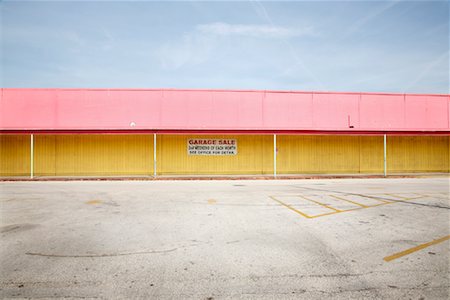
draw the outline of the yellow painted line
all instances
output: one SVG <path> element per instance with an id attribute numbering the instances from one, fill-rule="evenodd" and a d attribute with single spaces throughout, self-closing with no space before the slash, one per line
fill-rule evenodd
<path id="1" fill-rule="evenodd" d="M 380 206 L 385 205 L 392 204 L 395 202 L 389 202 L 387 203 L 381 203 L 373 205 L 368 206 L 368 208 Z"/>
<path id="2" fill-rule="evenodd" d="M 364 205 L 360 203 L 350 200 L 337 196 L 333 195 L 330 195 L 330 196 L 335 198 L 341 200 L 357 205 L 364 208 L 368 208 L 369 206 Z"/>
<path id="3" fill-rule="evenodd" d="M 424 198 L 424 196 L 419 196 L 417 197 L 404 199 L 407 200 L 413 200 L 417 199 Z"/>
<path id="4" fill-rule="evenodd" d="M 336 214 L 341 213 L 341 211 L 339 212 L 332 211 L 334 212 L 325 213 L 317 215 L 311 216 L 309 217 L 311 218 L 315 218 L 325 216 Z"/>
<path id="5" fill-rule="evenodd" d="M 215 204 L 218 202 L 216 200 L 212 199 L 208 199 L 207 202 L 209 204 Z"/>
<path id="6" fill-rule="evenodd" d="M 93 205 L 97 204 L 101 204 L 103 202 L 99 200 L 91 200 L 84 203 Z"/>
<path id="7" fill-rule="evenodd" d="M 391 261 L 393 260 L 418 251 L 430 246 L 443 242 L 450 239 L 450 235 L 443 237 L 432 241 L 427 243 L 422 244 L 412 248 L 399 252 L 389 256 L 382 258 L 387 262 Z"/>
<path id="8" fill-rule="evenodd" d="M 312 202 L 313 202 L 329 209 L 333 210 L 337 212 L 342 212 L 342 210 L 337 209 L 323 203 L 319 202 L 315 200 L 310 199 L 304 196 L 298 196 L 300 197 Z"/>
<path id="9" fill-rule="evenodd" d="M 354 204 L 360 206 L 356 208 L 351 209 L 341 210 L 337 209 L 323 203 L 305 197 L 301 195 L 295 195 L 304 199 L 312 202 L 327 208 L 334 211 L 330 212 L 316 215 L 309 215 L 295 208 L 290 205 L 279 200 L 274 197 L 276 196 L 268 196 L 273 200 L 280 204 L 297 213 L 307 218 L 311 219 L 319 217 L 325 216 L 351 211 L 369 208 L 390 204 L 396 203 L 398 202 L 386 201 L 382 200 L 371 197 L 366 197 L 371 199 L 378 200 L 383 203 L 371 205 L 366 205 L 350 200 L 342 198 L 338 196 L 332 195 L 328 195 L 340 200 L 346 201 Z"/>
<path id="10" fill-rule="evenodd" d="M 277 199 L 273 196 L 270 196 L 268 197 L 275 201 L 291 210 L 307 218 L 312 218 L 312 217 L 296 209 L 288 204 L 285 203 Z"/>
<path id="11" fill-rule="evenodd" d="M 441 199 L 446 199 L 446 200 L 450 199 L 448 195 L 437 193 L 422 194 L 416 193 L 417 194 L 422 196 L 423 197 L 428 197 Z M 445 197 L 443 198 L 441 197 L 442 194 Z"/>
<path id="12" fill-rule="evenodd" d="M 394 197 L 401 198 L 403 200 L 412 200 L 416 199 L 423 198 L 423 196 L 412 197 L 413 198 L 409 197 L 406 197 L 395 194 L 389 193 L 391 194 L 386 193 L 386 195 L 389 195 Z"/>
<path id="13" fill-rule="evenodd" d="M 389 203 L 393 203 L 392 201 L 388 201 L 383 199 L 380 199 L 376 196 L 371 196 L 367 195 L 364 197 L 379 201 L 380 202 Z"/>
<path id="14" fill-rule="evenodd" d="M 394 194 L 390 193 L 385 193 L 385 195 L 392 196 L 393 197 L 400 198 L 404 200 L 408 199 L 408 198 Z"/>
<path id="15" fill-rule="evenodd" d="M 415 193 L 424 197 L 433 197 L 427 194 L 419 193 Z"/>

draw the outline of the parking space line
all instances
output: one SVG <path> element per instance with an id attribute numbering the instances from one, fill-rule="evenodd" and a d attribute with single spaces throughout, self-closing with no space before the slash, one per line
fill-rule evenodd
<path id="1" fill-rule="evenodd" d="M 306 214 L 296 209 L 288 204 L 281 201 L 277 199 L 273 196 L 270 196 L 268 197 L 275 201 L 289 209 L 307 218 L 313 218 L 313 217 Z"/>
<path id="2" fill-rule="evenodd" d="M 448 196 L 448 195 L 444 193 L 432 192 L 427 192 L 426 194 L 424 193 L 414 193 L 420 195 L 424 197 L 434 197 L 438 195 L 441 195 Z"/>
<path id="3" fill-rule="evenodd" d="M 386 203 L 381 203 L 368 206 L 368 208 L 375 207 L 385 205 L 391 204 L 396 202 L 388 202 Z"/>
<path id="4" fill-rule="evenodd" d="M 324 207 L 335 211 L 336 212 L 342 212 L 342 210 L 337 209 L 325 204 L 308 198 L 304 196 L 300 196 L 302 195 L 298 196 L 304 199 L 315 203 Z"/>
<path id="5" fill-rule="evenodd" d="M 423 196 L 419 195 L 416 197 L 406 197 L 391 193 L 388 194 L 387 192 L 386 195 L 389 195 L 395 197 L 400 198 L 404 200 L 412 200 L 416 199 L 423 198 Z"/>
<path id="6" fill-rule="evenodd" d="M 384 193 L 381 195 L 387 195 L 391 197 L 395 197 L 398 199 L 393 199 L 390 201 L 382 199 L 381 196 L 371 195 L 361 195 L 361 196 L 369 199 L 376 200 L 379 202 L 378 204 L 368 205 L 363 204 L 356 201 L 350 200 L 345 198 L 341 196 L 333 195 L 326 195 L 338 200 L 347 202 L 358 206 L 357 208 L 347 209 L 338 209 L 332 206 L 307 197 L 302 195 L 295 195 L 295 196 L 314 203 L 332 211 L 315 215 L 309 215 L 295 208 L 291 205 L 279 200 L 274 196 L 268 196 L 273 200 L 291 210 L 309 219 L 351 211 L 369 208 L 390 204 L 396 203 L 409 200 L 417 199 L 425 197 L 425 196 L 418 193 L 413 193 L 419 197 L 409 198 L 390 193 Z"/>
<path id="7" fill-rule="evenodd" d="M 383 258 L 384 261 L 389 262 L 393 260 L 404 256 L 410 254 L 428 247 L 445 241 L 449 239 L 450 239 L 450 235 L 443 237 L 432 241 L 427 243 L 422 244 L 406 250 L 399 252 L 389 256 Z"/>
<path id="8" fill-rule="evenodd" d="M 336 214 L 341 213 L 353 211 L 363 209 L 365 208 L 359 207 L 357 208 L 348 209 L 344 210 L 336 211 L 331 212 L 318 215 L 311 216 L 311 218 L 315 218 L 324 216 Z"/>
<path id="9" fill-rule="evenodd" d="M 386 204 L 390 203 L 394 203 L 395 202 L 384 200 L 385 199 L 380 199 L 380 197 L 374 196 L 365 195 L 364 197 L 379 201 L 380 202 L 386 203 Z"/>
<path id="10" fill-rule="evenodd" d="M 369 206 L 364 205 L 360 203 L 350 200 L 334 195 L 330 195 L 330 196 L 340 200 L 348 202 L 359 206 L 364 208 L 368 208 Z"/>
<path id="11" fill-rule="evenodd" d="M 423 197 L 428 197 L 440 199 L 448 200 L 450 199 L 448 195 L 443 194 L 439 193 L 432 193 L 424 194 L 420 193 L 422 194 L 415 193 Z M 441 197 L 441 195 L 444 195 L 444 198 Z M 446 196 L 448 197 L 445 197 Z"/>
<path id="12" fill-rule="evenodd" d="M 389 202 L 385 203 L 385 202 L 369 206 L 366 206 L 362 204 L 356 202 L 353 204 L 355 204 L 361 207 L 343 210 L 340 210 L 323 203 L 305 197 L 301 195 L 295 195 L 298 197 L 314 203 L 324 207 L 333 211 L 325 213 L 324 213 L 316 215 L 309 215 L 278 199 L 274 196 L 270 196 L 268 197 L 285 207 L 309 219 L 336 214 L 346 212 L 357 210 L 374 207 L 382 205 L 390 204 L 391 203 L 396 203 L 394 202 Z M 336 196 L 335 198 L 339 200 L 344 200 L 348 202 L 352 203 L 354 202 L 353 201 L 345 199 L 340 199 L 340 198 Z M 334 195 L 330 195 L 328 196 L 332 196 Z"/>
<path id="13" fill-rule="evenodd" d="M 432 196 L 425 194 L 421 193 L 417 193 L 417 194 L 422 196 L 425 197 L 432 197 Z"/>
<path id="14" fill-rule="evenodd" d="M 310 217 L 310 218 L 314 218 L 330 215 L 337 214 L 345 211 L 338 211 L 340 212 L 332 211 L 334 212 L 325 213 L 317 215 L 311 216 Z"/>

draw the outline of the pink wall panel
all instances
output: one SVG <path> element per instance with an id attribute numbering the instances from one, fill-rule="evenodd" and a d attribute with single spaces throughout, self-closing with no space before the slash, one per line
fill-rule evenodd
<path id="1" fill-rule="evenodd" d="M 129 126 L 133 121 L 135 124 L 135 129 L 146 129 L 149 124 L 159 124 L 161 116 L 161 105 L 162 91 L 139 91 L 135 90 L 133 91 L 121 91 L 115 94 L 120 105 L 123 116 L 123 123 Z M 115 121 L 111 118 L 110 123 Z"/>
<path id="2" fill-rule="evenodd" d="M 188 113 L 188 104 L 184 97 L 182 92 L 178 91 L 164 91 L 164 96 L 161 100 L 161 112 L 160 110 L 161 118 L 161 122 L 158 124 L 162 127 L 169 128 L 186 126 L 189 120 Z"/>
<path id="3" fill-rule="evenodd" d="M 193 93 L 184 93 L 180 98 L 187 103 L 187 108 L 185 112 L 184 112 L 187 116 L 187 123 L 182 125 L 184 128 L 184 126 L 192 128 L 204 128 L 208 126 L 214 126 L 213 105 L 213 99 L 211 93 L 199 92 Z M 170 119 L 172 119 L 177 116 L 170 116 Z"/>
<path id="4" fill-rule="evenodd" d="M 233 97 L 233 95 L 229 93 L 214 93 L 212 96 L 212 111 L 211 116 L 212 118 L 211 123 L 213 127 L 220 128 L 229 128 L 235 126 L 239 126 L 239 115 L 240 97 Z M 206 129 L 209 124 L 205 124 Z M 228 105 L 221 105 L 225 103 Z"/>
<path id="5" fill-rule="evenodd" d="M 413 127 L 425 129 L 432 128 L 440 128 L 444 129 L 448 127 L 448 116 L 442 112 L 447 111 L 448 101 L 447 97 L 444 96 L 440 97 L 435 97 L 416 95 L 405 95 L 405 117 L 406 127 L 413 128 Z"/>
<path id="6" fill-rule="evenodd" d="M 274 93 L 268 92 L 264 94 L 263 105 L 264 126 L 269 127 L 273 126 L 282 129 L 295 129 L 306 128 L 310 129 L 313 128 L 313 114 L 311 113 L 313 109 L 312 94 L 310 93 Z"/>
<path id="7" fill-rule="evenodd" d="M 101 91 L 85 91 L 81 93 L 75 90 L 58 91 L 57 110 L 56 116 L 58 128 L 73 128 L 88 129 L 92 128 L 107 129 L 132 129 L 147 128 L 148 123 L 159 123 L 159 117 L 161 92 L 151 91 L 153 92 L 131 91 L 127 92 L 119 91 L 112 93 Z"/>
<path id="8" fill-rule="evenodd" d="M 405 100 L 403 95 L 386 95 L 362 94 L 360 102 L 360 128 L 365 130 L 366 129 L 380 128 L 390 130 L 408 129 L 405 125 Z"/>
<path id="9" fill-rule="evenodd" d="M 449 95 L 421 95 L 350 93 L 250 91 L 202 90 L 132 90 L 119 89 L 115 90 L 89 89 L 2 89 L 0 101 L 0 130 L 135 130 L 139 129 L 150 130 L 305 130 L 350 132 L 355 131 L 427 131 L 450 132 L 450 99 Z"/>
<path id="10" fill-rule="evenodd" d="M 56 126 L 55 121 L 56 98 L 57 94 L 49 90 L 13 90 L 7 91 L 3 91 L 2 103 L 0 105 L 0 112 L 2 124 L 0 124 L 0 128 L 51 128 Z"/>
<path id="11" fill-rule="evenodd" d="M 264 127 L 263 112 L 263 93 L 257 92 L 249 92 L 245 93 L 239 93 L 238 116 L 238 121 L 237 126 L 240 128 L 247 129 L 262 128 Z M 235 98 L 236 94 L 237 93 L 227 92 L 229 98 Z"/>
<path id="12" fill-rule="evenodd" d="M 320 128 L 333 128 L 350 129 L 350 125 L 357 129 L 359 126 L 359 112 L 358 114 L 359 100 L 360 96 L 356 94 L 321 94 L 313 94 L 313 126 Z"/>

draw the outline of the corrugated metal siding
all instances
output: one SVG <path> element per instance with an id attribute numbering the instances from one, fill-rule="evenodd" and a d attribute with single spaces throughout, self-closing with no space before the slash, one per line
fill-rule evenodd
<path id="1" fill-rule="evenodd" d="M 360 140 L 360 173 L 380 174 L 384 173 L 384 140 L 383 136 L 361 136 L 359 140 Z"/>
<path id="2" fill-rule="evenodd" d="M 30 176 L 30 135 L 0 135 L 0 176 Z"/>
<path id="3" fill-rule="evenodd" d="M 359 173 L 360 167 L 360 152 L 359 137 L 355 136 L 287 136 L 283 135 L 276 138 L 278 151 L 277 162 L 277 170 L 279 174 L 327 173 Z"/>
<path id="4" fill-rule="evenodd" d="M 153 135 L 35 135 L 35 176 L 132 175 L 153 175 Z M 159 175 L 184 174 L 273 174 L 273 135 L 252 136 L 248 135 L 188 135 L 158 135 L 157 171 Z M 277 160 L 278 174 L 335 173 L 383 173 L 383 136 L 294 136 L 278 135 L 277 140 L 278 153 Z M 450 172 L 450 136 L 387 136 L 388 174 L 415 172 Z M 30 135 L 0 135 L 0 176 L 30 176 Z M 238 142 L 238 154 L 234 156 L 187 156 L 187 142 L 188 138 L 235 138 Z"/>
<path id="5" fill-rule="evenodd" d="M 240 174 L 271 174 L 273 171 L 273 136 L 256 136 L 242 135 L 238 136 L 228 135 L 210 135 L 206 136 L 196 135 L 183 136 L 179 135 L 162 135 L 158 137 L 157 143 L 158 157 L 157 170 L 158 174 Z M 188 155 L 187 150 L 187 140 L 191 138 L 232 139 L 237 139 L 237 155 L 229 156 L 214 156 Z"/>
<path id="6" fill-rule="evenodd" d="M 425 136 L 387 136 L 387 165 L 388 173 L 422 172 L 449 172 L 449 137 L 443 136 L 439 137 Z"/>
<path id="7" fill-rule="evenodd" d="M 34 170 L 36 174 L 43 176 L 56 176 L 56 162 L 57 158 L 56 143 L 57 136 L 53 135 L 35 135 L 34 148 L 35 157 L 34 162 Z"/>
<path id="8" fill-rule="evenodd" d="M 35 174 L 38 176 L 46 175 L 55 176 L 63 175 L 67 176 L 74 175 L 151 175 L 153 172 L 153 138 L 149 135 L 58 135 L 56 136 L 46 135 L 35 136 Z"/>

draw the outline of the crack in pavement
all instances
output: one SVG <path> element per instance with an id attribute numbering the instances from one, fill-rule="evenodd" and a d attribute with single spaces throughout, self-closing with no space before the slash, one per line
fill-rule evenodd
<path id="1" fill-rule="evenodd" d="M 213 243 L 210 241 L 200 241 L 192 240 L 193 243 L 181 246 L 174 248 L 162 250 L 138 251 L 133 252 L 115 253 L 93 254 L 72 255 L 68 254 L 49 254 L 37 252 L 26 252 L 25 255 L 35 256 L 63 258 L 87 258 L 110 257 L 134 255 L 152 254 L 173 252 L 181 248 L 185 248 L 194 247 L 201 245 L 207 245 Z M 244 239 L 240 240 L 236 240 L 228 241 L 223 242 L 224 245 L 236 243 L 249 240 L 250 239 Z"/>
<path id="2" fill-rule="evenodd" d="M 33 252 L 28 252 L 24 253 L 27 255 L 36 256 L 48 257 L 75 258 L 86 258 L 107 257 L 125 256 L 132 255 L 150 254 L 161 253 L 166 253 L 175 251 L 179 248 L 173 248 L 171 249 L 163 250 L 141 251 L 132 252 L 116 253 L 97 254 L 75 255 L 53 254 L 49 254 Z"/>

